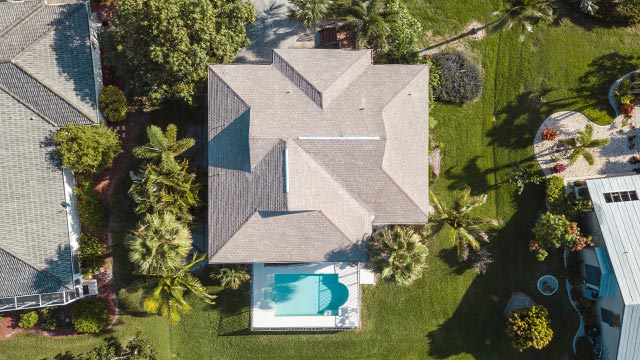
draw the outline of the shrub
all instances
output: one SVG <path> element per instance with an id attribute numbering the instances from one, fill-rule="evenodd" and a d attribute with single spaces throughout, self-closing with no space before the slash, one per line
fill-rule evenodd
<path id="1" fill-rule="evenodd" d="M 547 141 L 552 141 L 556 139 L 559 133 L 558 130 L 547 127 L 543 130 L 543 139 Z"/>
<path id="2" fill-rule="evenodd" d="M 78 212 L 81 224 L 83 228 L 91 232 L 102 230 L 106 225 L 105 210 L 102 203 L 99 192 L 93 188 L 91 181 L 80 177 L 78 177 L 78 185 L 75 190 L 75 191 L 78 196 Z"/>
<path id="3" fill-rule="evenodd" d="M 48 330 L 57 330 L 61 325 L 59 317 L 61 313 L 61 307 L 46 307 L 39 310 L 41 322 L 41 328 Z"/>
<path id="4" fill-rule="evenodd" d="M 529 243 L 529 249 L 536 252 L 537 259 L 541 261 L 546 258 L 546 252 L 551 249 L 556 249 L 562 246 L 568 246 L 573 251 L 591 243 L 591 236 L 584 237 L 580 234 L 580 230 L 575 222 L 569 222 L 564 215 L 558 215 L 548 212 L 541 215 L 533 229 L 534 236 L 534 240 Z"/>
<path id="5" fill-rule="evenodd" d="M 487 272 L 489 267 L 494 261 L 492 257 L 490 252 L 485 248 L 481 248 L 474 252 L 471 258 L 471 268 L 477 273 L 483 275 Z"/>
<path id="6" fill-rule="evenodd" d="M 411 15 L 406 5 L 400 1 L 392 1 L 387 4 L 387 9 L 393 16 L 393 20 L 389 24 L 389 31 L 387 35 L 388 49 L 383 56 L 385 62 L 392 63 L 415 63 L 419 58 L 419 49 L 418 45 L 422 35 L 422 27 L 419 21 Z"/>
<path id="7" fill-rule="evenodd" d="M 72 324 L 77 332 L 86 333 L 98 333 L 107 325 L 109 314 L 106 305 L 98 299 L 87 299 L 75 304 L 71 311 Z"/>
<path id="8" fill-rule="evenodd" d="M 102 89 L 99 98 L 99 102 L 100 110 L 109 122 L 119 122 L 125 120 L 127 113 L 127 102 L 123 91 L 114 86 L 107 86 Z"/>
<path id="9" fill-rule="evenodd" d="M 461 53 L 444 53 L 434 55 L 432 60 L 434 66 L 438 68 L 440 84 L 434 90 L 434 95 L 437 100 L 451 103 L 460 104 L 468 102 L 474 99 L 480 94 L 482 87 L 482 77 L 479 68 L 468 59 Z"/>
<path id="10" fill-rule="evenodd" d="M 39 314 L 35 311 L 30 311 L 19 314 L 19 318 L 18 327 L 23 328 L 30 328 L 34 327 L 37 323 L 39 318 L 38 315 Z"/>
<path id="11" fill-rule="evenodd" d="M 553 331 L 550 326 L 550 322 L 547 309 L 541 305 L 536 305 L 529 308 L 525 308 L 517 310 L 507 319 L 507 334 L 512 340 L 513 346 L 520 352 L 530 347 L 537 349 L 541 349 L 548 345 L 553 336 Z"/>
<path id="12" fill-rule="evenodd" d="M 561 163 L 558 163 L 554 165 L 553 170 L 554 173 L 560 173 L 566 170 L 566 166 L 565 165 Z"/>
<path id="13" fill-rule="evenodd" d="M 58 130 L 53 137 L 53 141 L 56 146 L 58 152 L 57 157 L 62 162 L 62 166 L 71 170 L 77 174 L 92 174 L 101 171 L 110 165 L 115 157 L 122 152 L 118 136 L 115 132 L 110 130 L 104 126 L 100 125 L 98 126 L 66 126 Z"/>
<path id="14" fill-rule="evenodd" d="M 593 345 L 592 346 L 591 342 L 584 336 L 577 339 L 576 344 L 576 356 L 577 360 L 596 360 L 596 356 Z"/>
<path id="15" fill-rule="evenodd" d="M 580 254 L 576 252 L 573 252 L 569 254 L 567 262 L 566 271 L 567 279 L 571 285 L 577 285 L 581 283 L 582 279 L 582 260 Z"/>
<path id="16" fill-rule="evenodd" d="M 86 276 L 92 275 L 98 272 L 105 262 L 105 249 L 100 238 L 90 234 L 83 233 L 80 237 L 80 243 L 79 256 L 81 263 L 82 274 Z"/>
<path id="17" fill-rule="evenodd" d="M 516 167 L 507 180 L 508 183 L 514 186 L 518 195 L 522 194 L 526 185 L 529 184 L 538 184 L 542 182 L 545 178 L 545 177 L 534 172 L 528 168 L 524 167 Z"/>
<path id="18" fill-rule="evenodd" d="M 565 186 L 564 179 L 559 176 L 555 175 L 551 176 L 547 179 L 546 190 L 546 200 L 550 207 L 552 207 L 560 201 L 564 199 L 565 195 Z"/>

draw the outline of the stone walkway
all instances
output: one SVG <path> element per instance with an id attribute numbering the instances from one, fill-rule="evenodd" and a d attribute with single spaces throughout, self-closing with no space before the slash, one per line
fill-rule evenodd
<path id="1" fill-rule="evenodd" d="M 640 130 L 636 122 L 634 130 L 629 126 L 623 127 L 623 116 L 618 116 L 611 125 L 607 126 L 596 125 L 583 115 L 577 112 L 567 111 L 551 114 L 539 128 L 534 141 L 534 152 L 539 164 L 546 176 L 553 173 L 553 166 L 558 163 L 562 163 L 568 168 L 559 175 L 566 179 L 582 179 L 615 175 L 633 174 L 634 169 L 640 168 L 640 164 L 634 165 L 628 162 L 632 155 L 640 155 Z M 594 165 L 590 166 L 581 156 L 573 165 L 569 165 L 568 158 L 571 151 L 557 140 L 571 138 L 578 132 L 584 130 L 587 124 L 591 124 L 594 129 L 593 139 L 610 139 L 610 143 L 604 147 L 589 149 L 594 157 Z M 547 127 L 558 130 L 560 135 L 553 141 L 544 141 L 542 137 L 543 130 Z M 635 108 L 634 115 L 640 113 L 639 109 Z M 628 123 L 633 124 L 637 116 Z M 630 142 L 629 137 L 634 137 Z"/>

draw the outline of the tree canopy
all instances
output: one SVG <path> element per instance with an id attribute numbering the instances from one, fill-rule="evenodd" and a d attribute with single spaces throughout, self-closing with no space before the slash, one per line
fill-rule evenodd
<path id="1" fill-rule="evenodd" d="M 240 0 L 119 0 L 114 16 L 114 43 L 123 61 L 119 63 L 126 67 L 123 71 L 150 102 L 156 104 L 169 99 L 178 99 L 190 104 L 197 95 L 199 87 L 204 85 L 207 73 L 207 63 L 223 63 L 233 61 L 241 48 L 249 44 L 246 34 L 245 24 L 255 21 L 255 9 L 249 1 Z"/>
<path id="2" fill-rule="evenodd" d="M 120 143 L 117 134 L 104 126 L 100 125 L 98 126 L 66 126 L 58 130 L 53 137 L 53 141 L 57 149 L 57 158 L 62 162 L 62 166 L 71 170 L 77 174 L 91 174 L 99 172 L 111 165 L 114 158 L 122 152 Z"/>

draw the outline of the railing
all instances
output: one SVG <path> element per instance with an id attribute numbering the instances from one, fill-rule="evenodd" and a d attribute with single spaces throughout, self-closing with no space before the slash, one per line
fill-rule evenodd
<path id="1" fill-rule="evenodd" d="M 81 290 L 71 290 L 71 291 L 48 293 L 0 298 L 0 312 L 15 310 L 61 305 L 64 305 L 83 297 Z"/>

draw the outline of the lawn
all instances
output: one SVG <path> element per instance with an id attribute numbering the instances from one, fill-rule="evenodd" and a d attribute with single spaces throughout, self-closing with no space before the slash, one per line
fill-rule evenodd
<path id="1" fill-rule="evenodd" d="M 478 101 L 462 106 L 436 105 L 431 115 L 439 122 L 432 134 L 444 144 L 443 174 L 431 188 L 444 201 L 452 199 L 458 190 L 469 184 L 475 192 L 489 192 L 489 202 L 480 212 L 503 219 L 506 225 L 496 234 L 490 247 L 496 260 L 488 273 L 481 277 L 457 267 L 448 237 L 444 234 L 430 244 L 429 268 L 423 278 L 406 288 L 384 283 L 363 288 L 363 329 L 359 331 L 324 334 L 251 335 L 247 332 L 248 300 L 247 294 L 223 291 L 210 284 L 219 297 L 217 305 L 211 306 L 194 303 L 194 311 L 173 328 L 158 317 L 124 315 L 112 334 L 121 337 L 129 336 L 140 330 L 153 341 L 163 359 L 315 358 L 430 359 L 571 359 L 571 340 L 577 328 L 577 318 L 568 303 L 564 286 L 553 297 L 545 298 L 537 293 L 534 282 L 540 275 L 549 273 L 563 279 L 560 253 L 552 253 L 546 263 L 538 263 L 527 249 L 532 224 L 543 207 L 542 188 L 531 187 L 518 197 L 503 183 L 514 165 L 532 162 L 533 137 L 538 126 L 551 113 L 563 110 L 584 111 L 605 124 L 613 113 L 607 106 L 606 93 L 613 80 L 636 67 L 635 60 L 640 50 L 634 43 L 638 37 L 637 30 L 602 26 L 560 5 L 558 22 L 540 26 L 521 44 L 514 33 L 495 34 L 481 41 L 468 42 L 461 48 L 482 66 L 485 78 L 484 89 Z M 515 352 L 504 333 L 504 320 L 500 312 L 513 291 L 523 291 L 548 308 L 555 333 L 553 342 L 543 351 Z M 483 23 L 491 20 L 490 13 L 504 5 L 498 0 L 410 0 L 410 7 L 432 37 L 425 36 L 425 45 L 459 34 L 473 20 Z M 87 349 L 99 342 L 98 338 L 87 336 L 68 339 L 54 339 L 30 336 L 16 336 L 0 343 L 0 359 L 36 359 L 70 350 L 75 352 Z M 120 284 L 127 281 L 121 275 Z"/>

